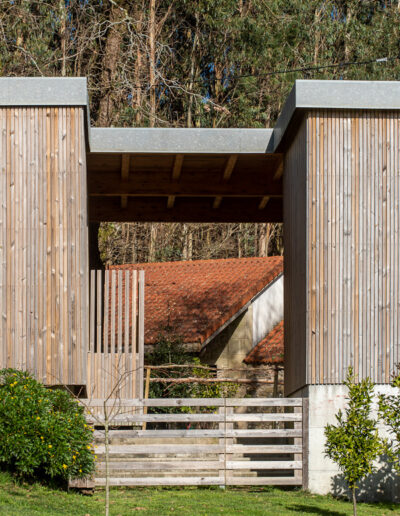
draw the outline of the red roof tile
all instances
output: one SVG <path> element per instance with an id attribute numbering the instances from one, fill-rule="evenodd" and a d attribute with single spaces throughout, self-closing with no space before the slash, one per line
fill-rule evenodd
<path id="1" fill-rule="evenodd" d="M 245 363 L 250 364 L 260 364 L 283 363 L 284 359 L 284 329 L 283 320 L 272 329 L 268 335 L 253 348 L 244 360 Z"/>
<path id="2" fill-rule="evenodd" d="M 159 333 L 167 328 L 188 343 L 202 343 L 235 314 L 261 290 L 283 272 L 283 257 L 206 260 L 165 262 L 111 266 L 110 269 L 145 270 L 145 343 L 150 344 L 156 342 Z"/>

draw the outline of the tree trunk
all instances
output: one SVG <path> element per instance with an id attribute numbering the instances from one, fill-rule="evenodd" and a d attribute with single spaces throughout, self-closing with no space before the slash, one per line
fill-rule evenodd
<path id="1" fill-rule="evenodd" d="M 98 114 L 97 125 L 101 127 L 106 127 L 111 125 L 115 108 L 115 93 L 117 74 L 117 65 L 120 60 L 120 52 L 123 34 L 123 27 L 122 22 L 124 14 L 123 10 L 112 4 L 110 16 L 110 26 L 106 40 L 104 55 L 102 62 L 102 70 L 100 82 L 101 96 Z"/>
<path id="2" fill-rule="evenodd" d="M 157 228 L 155 224 L 151 224 L 150 233 L 150 241 L 149 248 L 148 261 L 151 262 L 155 262 L 156 258 L 156 248 L 157 232 Z"/>
<path id="3" fill-rule="evenodd" d="M 131 252 L 131 261 L 132 263 L 136 263 L 137 261 L 137 254 L 136 239 L 137 241 L 136 234 L 136 226 L 133 222 L 131 225 L 133 234 L 132 232 L 131 247 L 132 251 Z"/>
<path id="4" fill-rule="evenodd" d="M 193 42 L 191 54 L 191 66 L 190 75 L 189 92 L 193 93 L 192 92 L 194 84 L 195 68 L 196 70 L 195 63 L 195 52 L 197 43 L 198 35 L 198 15 L 196 15 L 196 22 L 195 33 L 193 38 Z M 192 127 L 192 114 L 193 102 L 194 98 L 192 93 L 189 98 L 189 102 L 187 120 L 187 127 L 190 128 Z"/>
<path id="5" fill-rule="evenodd" d="M 262 223 L 261 225 L 260 223 L 259 245 L 259 250 L 258 255 L 261 257 L 267 257 L 268 255 L 269 243 L 271 231 L 271 227 L 269 223 Z"/>
<path id="6" fill-rule="evenodd" d="M 137 51 L 136 64 L 134 72 L 134 79 L 136 91 L 135 95 L 135 99 L 136 109 L 135 120 L 136 126 L 140 126 L 142 122 L 142 86 L 141 82 L 143 65 L 143 55 L 141 47 L 141 41 L 139 40 L 137 44 Z M 144 10 L 142 4 L 136 12 L 137 26 L 137 34 L 142 34 L 143 28 L 143 14 Z"/>
<path id="7" fill-rule="evenodd" d="M 66 75 L 66 11 L 65 0 L 60 0 L 60 20 L 61 18 L 60 31 L 61 47 L 62 55 L 62 61 L 61 74 L 64 78 Z"/>
<path id="8" fill-rule="evenodd" d="M 352 489 L 352 493 L 353 507 L 353 516 L 357 516 L 357 510 L 356 493 L 356 488 L 355 485 Z"/>
<path id="9" fill-rule="evenodd" d="M 319 26 L 321 14 L 321 9 L 317 8 L 315 11 L 314 16 L 314 65 L 315 67 L 318 63 L 319 51 L 320 44 L 321 34 Z"/>
<path id="10" fill-rule="evenodd" d="M 155 123 L 156 105 L 155 78 L 156 55 L 155 54 L 155 30 L 156 0 L 150 0 L 150 7 L 149 30 L 149 65 L 150 99 L 150 119 L 149 123 L 150 127 L 154 127 Z"/>

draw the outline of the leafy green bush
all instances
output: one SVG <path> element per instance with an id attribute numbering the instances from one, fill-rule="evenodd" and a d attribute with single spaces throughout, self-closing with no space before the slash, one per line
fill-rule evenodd
<path id="1" fill-rule="evenodd" d="M 86 423 L 82 406 L 66 391 L 48 389 L 27 373 L 10 369 L 0 370 L 0 463 L 20 476 L 46 476 L 65 479 L 88 476 L 94 470 L 94 452 L 92 446 L 92 430 Z"/>

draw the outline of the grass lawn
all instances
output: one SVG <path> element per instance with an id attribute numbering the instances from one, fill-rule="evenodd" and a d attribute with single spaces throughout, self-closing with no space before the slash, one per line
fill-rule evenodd
<path id="1" fill-rule="evenodd" d="M 224 490 L 217 488 L 146 488 L 129 489 L 125 488 L 111 490 L 111 516 L 138 514 L 162 516 L 167 515 L 207 516 L 216 515 L 293 515 L 294 513 L 306 515 L 345 516 L 352 514 L 351 503 L 331 498 L 307 494 L 297 490 L 285 490 L 273 488 L 255 488 L 237 489 L 231 488 Z M 49 489 L 38 484 L 28 485 L 16 485 L 8 474 L 0 472 L 0 516 L 32 516 L 36 515 L 57 516 L 95 516 L 103 514 L 104 500 L 104 491 L 100 490 L 93 496 L 85 496 L 75 493 Z M 400 514 L 400 506 L 388 504 L 359 504 L 359 515 L 385 515 Z"/>

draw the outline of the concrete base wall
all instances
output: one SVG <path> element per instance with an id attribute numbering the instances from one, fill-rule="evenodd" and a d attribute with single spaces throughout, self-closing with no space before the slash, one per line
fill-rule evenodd
<path id="1" fill-rule="evenodd" d="M 343 385 L 312 385 L 295 392 L 291 397 L 309 397 L 309 403 L 308 426 L 309 430 L 308 443 L 308 489 L 314 494 L 326 494 L 330 493 L 336 496 L 344 496 L 348 494 L 343 476 L 333 462 L 325 456 L 325 442 L 324 429 L 326 424 L 330 423 L 335 424 L 336 420 L 335 416 L 339 409 L 344 409 L 346 404 L 347 388 Z M 395 472 L 390 469 L 385 461 L 380 461 L 377 465 L 378 469 L 376 473 L 369 475 L 359 487 L 357 494 L 358 499 L 364 501 L 400 501 L 400 479 Z M 379 385 L 375 387 L 377 393 L 393 393 L 393 388 L 388 385 Z M 380 426 L 379 431 L 382 436 L 387 436 L 384 428 Z M 376 405 L 374 405 L 374 414 L 376 417 Z"/>

